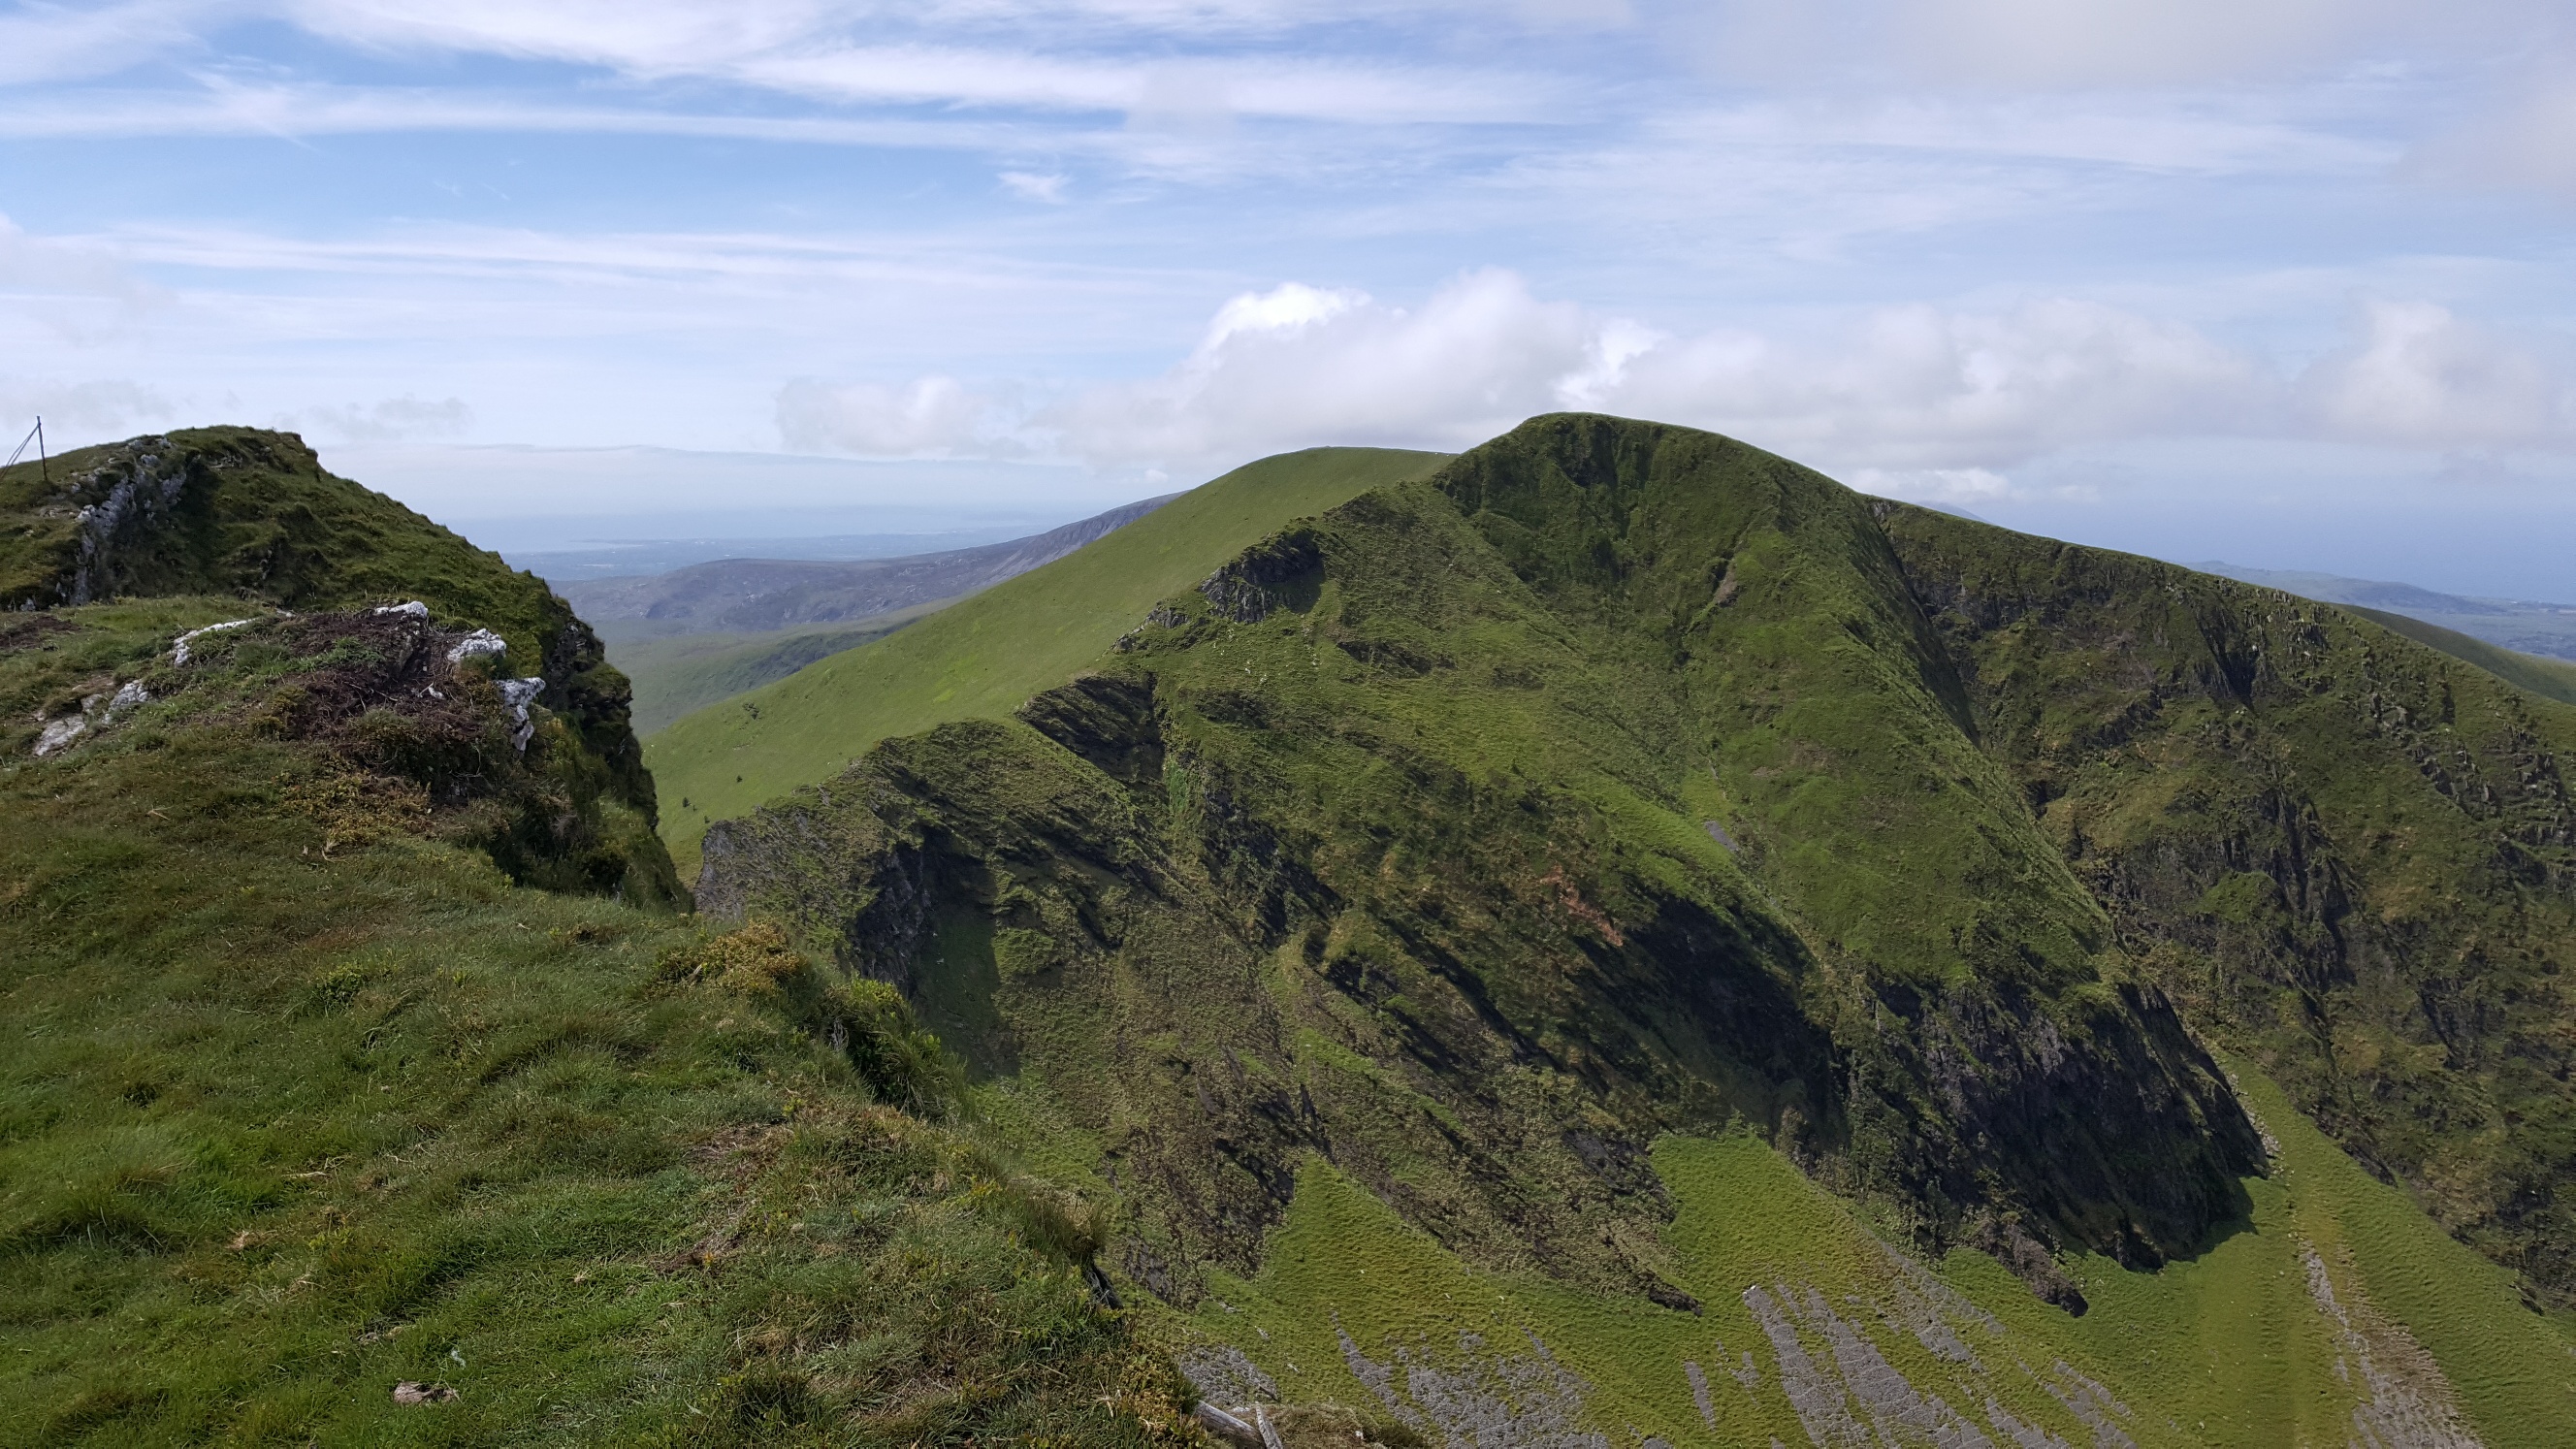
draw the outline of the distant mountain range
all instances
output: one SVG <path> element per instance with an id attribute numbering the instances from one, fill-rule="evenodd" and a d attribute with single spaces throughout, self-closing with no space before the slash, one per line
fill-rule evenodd
<path id="1" fill-rule="evenodd" d="M 740 558 L 709 561 L 650 576 L 556 582 L 559 590 L 611 643 L 701 633 L 766 633 L 804 626 L 847 623 L 971 594 L 1070 553 L 1179 496 L 1175 494 L 1146 499 L 1030 537 L 974 547 L 900 557 L 834 561 Z"/>
<path id="2" fill-rule="evenodd" d="M 2191 568 L 2325 602 L 2368 607 L 2429 622 L 2485 642 L 2518 651 L 2576 661 L 2576 605 L 2462 596 L 2436 592 L 2407 584 L 2300 571 L 2255 569 L 2214 560 L 2186 565 Z"/>

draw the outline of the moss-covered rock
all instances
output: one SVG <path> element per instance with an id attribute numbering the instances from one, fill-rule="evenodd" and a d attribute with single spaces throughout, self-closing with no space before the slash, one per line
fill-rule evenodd
<path id="1" fill-rule="evenodd" d="M 569 736 L 551 747 L 551 759 L 616 816 L 603 839 L 647 877 L 669 877 L 667 854 L 657 839 L 655 791 L 629 720 L 631 690 L 587 625 L 541 581 L 379 493 L 330 474 L 295 435 L 245 428 L 205 428 L 139 438 L 0 470 L 0 609 L 28 614 L 123 597 L 223 596 L 300 613 L 355 610 L 421 600 L 438 621 L 497 634 L 517 671 L 544 680 L 543 703 Z M 595 863 L 576 872 L 586 878 L 625 875 Z"/>

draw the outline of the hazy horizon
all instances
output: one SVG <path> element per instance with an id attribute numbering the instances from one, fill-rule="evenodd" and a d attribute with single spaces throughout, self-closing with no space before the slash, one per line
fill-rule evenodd
<path id="1" fill-rule="evenodd" d="M 1878 493 L 1955 504 L 2007 525 L 2140 552 L 2399 579 L 2449 591 L 2576 599 L 2576 270 L 2567 265 L 2576 182 L 2576 24 L 2539 0 L 2474 0 L 2433 14 L 2376 0 L 2108 1 L 2078 11 L 2028 0 L 1350 5 L 1344 0 L 980 0 L 896 8 L 850 0 L 450 5 L 431 17 L 364 0 L 103 0 L 0 8 L 0 423 L 43 413 L 57 447 L 208 421 L 297 428 L 362 480 L 480 529 L 546 515 L 630 533 L 650 515 L 791 515 L 1073 518 L 1288 448 L 1335 442 L 1459 449 L 1537 412 L 1580 407 L 1720 429 Z M 701 508 L 641 459 L 619 493 L 595 465 L 621 448 L 725 458 Z"/>

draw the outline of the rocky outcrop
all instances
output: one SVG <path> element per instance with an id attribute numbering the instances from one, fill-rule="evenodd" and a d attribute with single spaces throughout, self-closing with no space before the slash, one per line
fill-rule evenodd
<path id="1" fill-rule="evenodd" d="M 2157 986 L 2126 967 L 2099 907 L 2031 820 L 2018 789 L 1980 753 L 1965 687 L 1860 499 L 1763 454 L 1685 431 L 1559 419 L 1471 452 L 1427 486 L 1374 494 L 1285 532 L 1159 608 L 1102 672 L 1032 699 L 1018 724 L 965 723 L 882 746 L 844 777 L 710 832 L 700 898 L 710 909 L 783 919 L 849 969 L 899 984 L 971 1062 L 1049 1084 L 1104 1148 L 1138 1225 L 1117 1258 L 1150 1291 L 1189 1302 L 1199 1263 L 1251 1270 L 1305 1155 L 1324 1155 L 1471 1262 L 1554 1275 L 1690 1313 L 1659 1264 L 1664 1195 L 1642 1152 L 1657 1133 L 1749 1121 L 1820 1178 L 1885 1205 L 1928 1247 L 1987 1245 L 2055 1303 L 2084 1307 L 2052 1254 L 2080 1245 L 2144 1267 L 2190 1250 L 2242 1207 L 2234 1177 L 2261 1165 L 2251 1128 Z"/>
<path id="2" fill-rule="evenodd" d="M 657 812 L 652 783 L 630 723 L 631 690 L 587 625 L 541 582 L 392 500 L 323 470 L 313 452 L 291 433 L 211 427 L 145 437 L 63 455 L 43 470 L 11 469 L 0 489 L 0 608 L 31 614 L 119 597 L 216 596 L 303 614 L 416 605 L 421 615 L 462 626 L 452 647 L 487 656 L 504 652 L 541 685 L 545 708 L 571 735 L 557 753 L 596 779 L 596 795 L 640 816 L 648 828 L 631 845 L 645 855 L 662 851 L 649 829 Z M 639 865 L 648 876 L 670 877 L 666 861 Z"/>

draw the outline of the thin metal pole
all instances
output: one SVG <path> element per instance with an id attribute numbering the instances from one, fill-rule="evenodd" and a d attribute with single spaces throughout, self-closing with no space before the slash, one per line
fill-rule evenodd
<path id="1" fill-rule="evenodd" d="M 43 437 L 41 415 L 37 415 L 35 421 L 35 429 L 40 458 L 40 475 L 44 487 L 50 488 L 49 464 L 46 453 L 46 445 Z"/>

